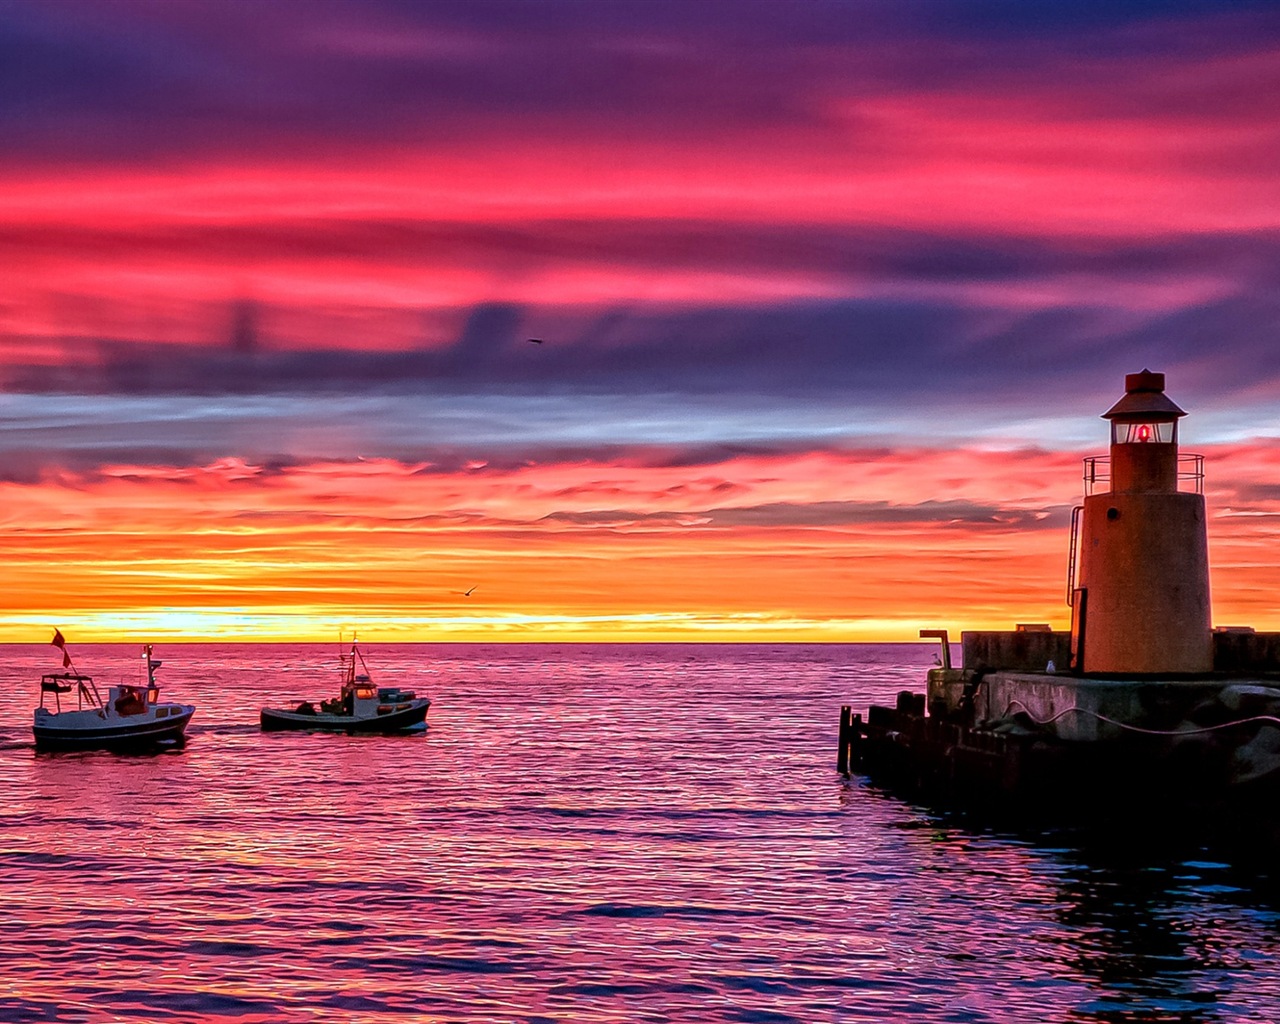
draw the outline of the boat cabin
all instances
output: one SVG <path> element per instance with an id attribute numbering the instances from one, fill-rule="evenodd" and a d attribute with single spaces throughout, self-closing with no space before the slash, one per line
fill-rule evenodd
<path id="1" fill-rule="evenodd" d="M 394 710 L 404 710 L 415 697 L 415 693 L 397 688 L 376 687 L 368 675 L 356 675 L 351 681 L 344 685 L 341 698 L 341 709 L 336 713 L 349 714 L 359 717 L 387 714 Z"/>
<path id="2" fill-rule="evenodd" d="M 117 715 L 124 716 L 142 714 L 146 712 L 149 706 L 158 700 L 158 688 L 154 684 L 148 687 L 123 684 L 109 689 L 108 700 Z"/>

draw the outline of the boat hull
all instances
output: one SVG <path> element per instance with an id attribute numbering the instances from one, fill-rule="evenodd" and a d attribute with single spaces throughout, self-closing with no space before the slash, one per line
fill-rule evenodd
<path id="1" fill-rule="evenodd" d="M 32 727 L 37 750 L 137 749 L 170 743 L 182 743 L 185 739 L 185 730 L 194 712 L 194 706 L 162 719 L 149 719 L 145 721 L 121 721 L 108 719 L 95 726 L 71 726 L 58 724 L 56 715 L 47 716 L 45 721 Z"/>
<path id="2" fill-rule="evenodd" d="M 411 729 L 424 723 L 431 701 L 425 698 L 409 701 L 409 707 L 379 715 L 361 716 L 319 713 L 306 714 L 284 709 L 262 709 L 260 715 L 262 731 L 279 731 L 288 730 L 351 733 L 394 733 Z"/>

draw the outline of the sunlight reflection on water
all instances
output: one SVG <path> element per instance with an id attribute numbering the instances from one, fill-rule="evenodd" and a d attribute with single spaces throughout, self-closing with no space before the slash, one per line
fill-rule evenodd
<path id="1" fill-rule="evenodd" d="M 1008 836 L 913 807 L 832 770 L 838 705 L 890 701 L 898 689 L 918 684 L 933 655 L 930 646 L 367 646 L 379 682 L 412 687 L 434 698 L 426 734 L 390 738 L 258 733 L 256 708 L 335 690 L 335 651 L 321 646 L 170 646 L 163 649 L 165 696 L 198 704 L 186 749 L 149 756 L 33 753 L 28 725 L 38 677 L 52 659 L 48 647 L 0 648 L 8 684 L 0 697 L 0 759 L 8 794 L 0 809 L 1 1021 L 98 1021 L 144 1018 L 180 1021 L 451 1020 L 480 1022 L 789 1021 L 1268 1021 L 1280 1019 L 1277 903 L 1268 878 L 1195 851 L 1096 852 L 1063 835 Z M 79 646 L 77 664 L 110 682 L 134 672 L 134 648 Z"/>

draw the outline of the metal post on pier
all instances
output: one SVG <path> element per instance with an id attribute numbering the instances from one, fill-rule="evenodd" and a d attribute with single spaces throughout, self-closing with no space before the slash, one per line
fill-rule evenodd
<path id="1" fill-rule="evenodd" d="M 941 655 L 940 664 L 943 669 L 952 669 L 950 645 L 947 629 L 921 629 L 919 633 L 921 638 L 935 638 L 941 641 Z"/>

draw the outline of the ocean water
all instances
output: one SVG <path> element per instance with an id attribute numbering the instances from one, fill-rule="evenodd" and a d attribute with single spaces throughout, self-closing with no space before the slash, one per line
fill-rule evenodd
<path id="1" fill-rule="evenodd" d="M 1280 891 L 1265 862 L 1240 863 L 1196 845 L 1128 847 L 1051 831 L 1019 836 L 911 804 L 833 770 L 839 705 L 891 701 L 896 690 L 919 684 L 933 653 L 928 645 L 369 645 L 364 646 L 374 677 L 433 697 L 427 732 L 387 738 L 258 732 L 257 708 L 336 692 L 336 645 L 172 645 L 157 647 L 165 696 L 199 705 L 185 749 L 152 755 L 35 754 L 28 731 L 40 673 L 58 668 L 50 646 L 0 647 L 0 1021 L 473 1022 L 927 1022 L 1280 1021 Z M 137 679 L 139 647 L 72 645 L 78 667 L 105 682 Z"/>

